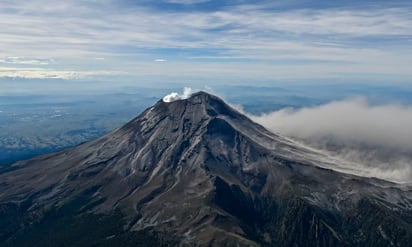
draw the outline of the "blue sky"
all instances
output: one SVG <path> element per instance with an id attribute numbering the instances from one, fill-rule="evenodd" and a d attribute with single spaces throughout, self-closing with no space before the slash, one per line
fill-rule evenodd
<path id="1" fill-rule="evenodd" d="M 15 92 L 19 80 L 31 81 L 42 90 L 41 80 L 59 79 L 54 83 L 60 83 L 64 89 L 64 81 L 98 82 L 103 81 L 112 85 L 145 86 L 149 83 L 158 84 L 176 82 L 184 84 L 209 85 L 216 83 L 241 83 L 302 82 L 312 83 L 317 81 L 336 82 L 401 83 L 412 84 L 412 3 L 404 1 L 266 1 L 222 0 L 218 1 L 198 0 L 162 0 L 156 1 L 140 0 L 70 0 L 62 1 L 40 0 L 23 1 L 1 0 L 0 5 L 0 93 Z M 98 87 L 98 83 L 93 83 L 86 88 Z"/>

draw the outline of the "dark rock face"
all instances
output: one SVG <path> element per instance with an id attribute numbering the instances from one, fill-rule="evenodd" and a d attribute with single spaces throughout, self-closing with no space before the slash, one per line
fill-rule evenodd
<path id="1" fill-rule="evenodd" d="M 0 173 L 0 246 L 247 246 L 408 246 L 412 241 L 412 193 L 410 188 L 379 180 L 358 177 L 325 169 L 329 162 L 321 154 L 298 145 L 287 139 L 272 133 L 231 108 L 217 97 L 201 92 L 187 99 L 168 103 L 160 101 L 124 126 L 98 139 L 67 150 L 16 163 Z"/>

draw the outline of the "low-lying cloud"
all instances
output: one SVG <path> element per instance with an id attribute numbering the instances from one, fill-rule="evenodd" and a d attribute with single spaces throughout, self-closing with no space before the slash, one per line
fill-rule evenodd
<path id="1" fill-rule="evenodd" d="M 374 106 L 369 104 L 365 99 L 358 98 L 349 100 L 332 102 L 327 104 L 313 107 L 308 107 L 296 110 L 292 109 L 284 109 L 257 117 L 253 117 L 254 120 L 271 129 L 285 134 L 294 136 L 305 139 L 310 138 L 319 138 L 332 137 L 349 142 L 359 142 L 382 146 L 386 146 L 404 149 L 412 151 L 412 106 L 390 105 L 380 105 Z"/>
<path id="2" fill-rule="evenodd" d="M 293 109 L 288 108 L 258 116 L 249 116 L 255 121 L 273 131 L 301 140 L 307 144 L 326 151 L 330 154 L 358 165 L 355 169 L 359 171 L 358 175 L 368 175 L 398 182 L 412 182 L 412 106 L 408 106 L 396 104 L 373 105 L 363 98 L 356 98 L 347 100 L 331 102 L 323 105 Z"/>

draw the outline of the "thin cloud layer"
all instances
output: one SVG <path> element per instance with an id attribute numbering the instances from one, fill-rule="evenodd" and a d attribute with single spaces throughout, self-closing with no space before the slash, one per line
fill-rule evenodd
<path id="1" fill-rule="evenodd" d="M 32 58 L 20 57 L 5 57 L 4 59 L 0 59 L 0 63 L 9 64 L 14 64 L 33 65 L 47 65 L 51 63 L 53 61 L 49 59 Z"/>
<path id="2" fill-rule="evenodd" d="M 60 70 L 50 69 L 31 67 L 22 68 L 12 67 L 0 67 L 0 77 L 12 78 L 33 79 L 62 79 L 66 80 L 73 79 L 77 79 L 94 78 L 100 76 L 118 76 L 124 73 L 117 71 L 102 71 L 104 70 L 97 71 L 89 70 L 91 71 L 71 70 Z"/>
<path id="3" fill-rule="evenodd" d="M 412 53 L 409 42 L 412 37 L 412 7 L 406 3 L 401 6 L 387 3 L 378 7 L 366 4 L 361 8 L 347 5 L 331 7 L 325 6 L 320 1 L 313 3 L 315 7 L 301 7 L 297 4 L 258 2 L 249 5 L 240 0 L 231 5 L 215 3 L 194 12 L 188 6 L 172 7 L 176 5 L 202 6 L 203 0 L 170 0 L 173 6 L 156 4 L 151 1 L 88 1 L 72 0 L 57 4 L 51 0 L 17 1 L 0 1 L 0 21 L 2 25 L 0 57 L 49 57 L 59 61 L 59 65 L 49 64 L 48 69 L 73 69 L 74 63 L 79 70 L 89 66 L 96 70 L 121 70 L 126 73 L 142 77 L 142 71 L 152 71 L 158 75 L 195 76 L 205 70 L 217 77 L 253 78 L 259 75 L 265 79 L 338 78 L 343 74 L 359 78 L 381 78 L 383 74 L 394 79 L 412 76 L 408 65 L 412 63 Z M 150 63 L 160 57 L 171 62 L 166 69 L 151 68 Z M 96 64 L 94 57 L 105 57 L 105 63 Z"/>
<path id="4" fill-rule="evenodd" d="M 165 0 L 165 2 L 170 3 L 178 4 L 189 5 L 202 3 L 212 1 L 210 0 Z"/>

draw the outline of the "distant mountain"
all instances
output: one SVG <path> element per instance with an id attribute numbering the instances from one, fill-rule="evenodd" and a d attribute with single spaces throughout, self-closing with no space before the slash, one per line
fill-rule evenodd
<path id="1" fill-rule="evenodd" d="M 412 190 L 408 187 L 376 179 L 359 177 L 326 169 L 328 162 L 321 154 L 268 131 L 233 109 L 218 98 L 204 92 L 198 92 L 187 99 L 167 103 L 160 101 L 124 126 L 93 141 L 56 153 L 40 156 L 30 160 L 18 162 L 0 170 L 0 246 L 366 246 L 410 246 L 412 242 Z"/>

